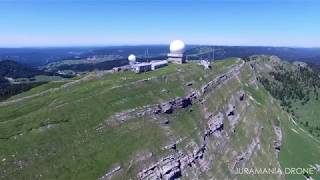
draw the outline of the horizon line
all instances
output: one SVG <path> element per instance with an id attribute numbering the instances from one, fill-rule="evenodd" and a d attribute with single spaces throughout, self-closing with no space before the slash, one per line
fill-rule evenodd
<path id="1" fill-rule="evenodd" d="M 170 44 L 166 43 L 149 43 L 151 44 L 146 43 L 132 44 L 121 43 L 117 44 L 105 44 L 87 45 L 83 44 L 79 45 L 52 45 L 37 45 L 13 46 L 1 46 L 0 44 L 0 49 L 19 49 L 36 48 L 40 49 L 43 48 L 92 48 L 113 47 L 130 46 L 134 47 L 135 46 L 168 46 L 168 48 Z M 312 49 L 316 49 L 320 48 L 320 46 L 308 46 L 288 45 L 241 45 L 221 44 L 207 44 L 209 43 L 204 44 L 200 43 L 189 43 L 191 44 L 186 44 L 186 46 L 216 46 L 237 47 L 262 47 L 283 48 L 301 48 Z"/>

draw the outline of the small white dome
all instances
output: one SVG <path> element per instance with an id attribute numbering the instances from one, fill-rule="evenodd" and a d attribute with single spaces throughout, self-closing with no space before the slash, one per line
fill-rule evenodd
<path id="1" fill-rule="evenodd" d="M 128 60 L 132 62 L 136 61 L 136 56 L 132 54 L 128 56 Z"/>
<path id="2" fill-rule="evenodd" d="M 185 43 L 183 41 L 179 40 L 176 40 L 172 41 L 170 45 L 170 49 L 171 53 L 183 53 L 185 48 Z"/>

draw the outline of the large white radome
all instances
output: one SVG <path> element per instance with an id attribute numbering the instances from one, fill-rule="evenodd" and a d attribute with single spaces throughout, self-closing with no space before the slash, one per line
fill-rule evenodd
<path id="1" fill-rule="evenodd" d="M 136 56 L 132 54 L 128 56 L 128 60 L 132 62 L 136 61 Z"/>
<path id="2" fill-rule="evenodd" d="M 170 45 L 170 49 L 171 53 L 183 53 L 185 48 L 185 43 L 183 41 L 179 40 L 176 40 L 172 41 Z"/>

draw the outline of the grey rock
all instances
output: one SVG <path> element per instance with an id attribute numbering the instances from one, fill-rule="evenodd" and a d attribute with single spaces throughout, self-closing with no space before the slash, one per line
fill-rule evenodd
<path id="1" fill-rule="evenodd" d="M 282 132 L 280 127 L 275 126 L 274 129 L 276 135 L 276 139 L 274 141 L 274 148 L 275 148 L 277 152 L 279 152 L 281 147 L 282 141 Z"/>
<path id="2" fill-rule="evenodd" d="M 102 180 L 107 180 L 111 179 L 111 178 L 114 174 L 115 173 L 121 170 L 121 167 L 119 166 L 117 166 L 115 167 L 108 172 L 103 176 L 97 179 Z"/>
<path id="3" fill-rule="evenodd" d="M 166 119 L 162 121 L 161 124 L 166 125 L 168 125 L 170 122 L 170 120 Z"/>
<path id="4" fill-rule="evenodd" d="M 241 115 L 237 114 L 236 110 L 235 105 L 231 104 L 228 104 L 227 111 L 226 110 L 226 115 L 229 121 L 231 128 L 230 127 L 231 131 L 234 131 L 236 125 L 239 121 L 240 120 L 240 116 Z"/>
<path id="5" fill-rule="evenodd" d="M 162 88 L 161 93 L 167 93 L 170 92 L 166 89 L 163 89 Z"/>
<path id="6" fill-rule="evenodd" d="M 184 155 L 180 153 L 176 153 L 176 154 L 171 155 L 164 158 L 155 164 L 154 164 L 138 173 L 138 179 L 175 179 L 181 176 L 181 167 L 180 158 Z"/>
<path id="7" fill-rule="evenodd" d="M 177 144 L 175 143 L 171 144 L 170 144 L 163 147 L 162 150 L 176 149 Z"/>
<path id="8" fill-rule="evenodd" d="M 262 129 L 259 129 L 257 134 L 252 140 L 252 141 L 246 148 L 243 152 L 238 153 L 234 159 L 234 161 L 232 163 L 230 171 L 233 173 L 234 168 L 239 164 L 239 163 L 248 161 L 252 156 L 255 151 L 255 150 L 260 148 L 260 138 Z"/>
<path id="9" fill-rule="evenodd" d="M 206 131 L 205 130 L 205 134 L 204 139 L 205 139 L 212 134 L 216 134 L 214 135 L 219 136 L 221 132 L 223 129 L 223 120 L 224 118 L 222 113 L 220 111 L 217 115 L 213 116 L 210 114 L 208 114 L 208 127 Z"/>
<path id="10" fill-rule="evenodd" d="M 192 105 L 192 101 L 198 97 L 199 95 L 200 94 L 196 91 L 195 91 L 184 97 L 178 98 L 176 98 L 170 101 L 160 104 L 156 110 L 154 111 L 155 113 L 156 114 L 160 112 L 170 114 L 176 109 L 185 108 Z"/>
<path id="11" fill-rule="evenodd" d="M 238 92 L 238 96 L 240 101 L 243 101 L 245 97 L 245 94 L 243 90 L 242 90 Z"/>
<path id="12" fill-rule="evenodd" d="M 315 164 L 316 170 L 319 174 L 320 172 L 320 165 L 319 164 Z"/>
<path id="13" fill-rule="evenodd" d="M 189 81 L 191 82 L 187 82 L 186 85 L 187 86 L 192 86 L 193 85 L 193 81 Z"/>
<path id="14" fill-rule="evenodd" d="M 169 114 L 173 112 L 173 107 L 171 103 L 172 102 L 168 102 L 166 103 L 161 103 L 163 104 L 159 105 L 162 113 L 166 113 Z"/>
<path id="15" fill-rule="evenodd" d="M 179 98 L 174 102 L 175 108 L 184 108 L 190 105 L 192 105 L 192 102 L 190 98 L 188 97 L 184 97 L 186 98 Z"/>

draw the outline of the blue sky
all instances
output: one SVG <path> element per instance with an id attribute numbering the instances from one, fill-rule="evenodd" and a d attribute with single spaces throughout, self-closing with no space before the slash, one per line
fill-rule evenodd
<path id="1" fill-rule="evenodd" d="M 302 47 L 320 47 L 320 2 L 309 0 L 223 0 L 216 1 L 210 0 L 108 0 L 0 0 L 0 47 L 50 46 L 66 46 L 144 44 L 166 44 L 175 39 L 181 39 L 190 44 L 239 45 L 297 46 Z"/>

